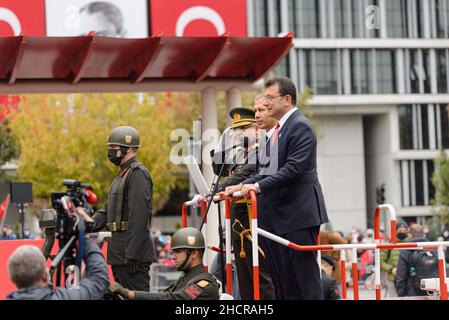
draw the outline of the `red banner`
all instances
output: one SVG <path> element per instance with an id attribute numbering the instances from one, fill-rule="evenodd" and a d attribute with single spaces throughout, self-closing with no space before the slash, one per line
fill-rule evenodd
<path id="1" fill-rule="evenodd" d="M 24 35 L 45 35 L 45 5 L 44 0 L 2 0 L 0 3 L 0 36 L 10 36 L 23 34 Z"/>
<path id="2" fill-rule="evenodd" d="M 175 1 L 157 0 L 150 0 L 151 10 L 151 31 L 153 35 L 160 32 L 165 36 L 216 36 L 227 32 L 229 36 L 247 36 L 246 0 L 179 0 Z"/>

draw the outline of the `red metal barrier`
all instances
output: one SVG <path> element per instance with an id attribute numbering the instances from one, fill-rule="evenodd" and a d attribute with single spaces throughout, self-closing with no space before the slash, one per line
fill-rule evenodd
<path id="1" fill-rule="evenodd" d="M 444 247 L 440 246 L 438 248 L 438 262 L 439 270 L 440 290 L 440 296 L 441 300 L 448 300 L 448 295 L 446 281 L 446 275 L 445 260 L 443 248 Z"/>
<path id="2" fill-rule="evenodd" d="M 313 245 L 300 245 L 292 242 L 259 228 L 257 222 L 257 201 L 255 192 L 251 190 L 250 194 L 252 210 L 252 219 L 251 223 L 253 242 L 252 240 L 253 251 L 253 272 L 254 300 L 260 300 L 259 273 L 258 244 L 258 236 L 259 234 L 271 240 L 279 243 L 297 251 L 334 251 L 338 250 L 341 252 L 340 256 L 342 287 L 342 298 L 347 300 L 346 273 L 346 255 L 345 250 L 352 249 L 352 270 L 354 299 L 359 300 L 359 291 L 357 253 L 357 249 L 368 249 L 375 250 L 375 287 L 377 300 L 381 300 L 380 264 L 380 260 L 379 256 L 380 250 L 405 249 L 410 249 L 417 248 L 427 250 L 438 248 L 440 291 L 440 300 L 447 300 L 448 298 L 443 247 L 449 247 L 449 241 L 444 242 L 425 242 L 403 243 L 397 243 L 395 230 L 396 228 L 396 215 L 394 209 L 391 205 L 381 205 L 376 208 L 374 225 L 375 229 L 375 237 L 376 243 L 368 244 Z M 382 210 L 388 210 L 391 221 L 391 237 L 392 243 L 380 243 L 379 222 L 379 217 Z M 230 216 L 230 201 L 237 199 L 234 197 L 228 197 L 220 196 L 218 200 L 226 200 L 226 217 Z M 227 275 L 230 273 L 227 268 Z M 227 246 L 227 252 L 230 252 Z M 227 221 L 227 229 L 229 228 Z"/>
<path id="3" fill-rule="evenodd" d="M 397 243 L 396 234 L 396 213 L 392 205 L 387 204 L 383 204 L 378 206 L 377 206 L 375 211 L 374 218 L 374 235 L 376 240 L 380 240 L 380 228 L 379 219 L 381 211 L 386 211 L 389 213 L 390 219 L 390 224 L 391 242 L 393 243 Z"/>
<path id="4" fill-rule="evenodd" d="M 250 191 L 249 195 L 251 199 L 252 219 L 251 223 L 252 225 L 252 234 L 253 242 L 252 240 L 253 268 L 253 280 L 254 300 L 260 300 L 259 275 L 259 264 L 258 241 L 258 235 L 257 212 L 257 199 L 255 191 Z"/>
<path id="5" fill-rule="evenodd" d="M 346 277 L 346 254 L 345 250 L 341 250 L 340 255 L 341 274 L 342 293 L 342 297 L 343 299 L 347 299 Z"/>
<path id="6" fill-rule="evenodd" d="M 227 293 L 232 295 L 232 267 L 231 244 L 231 219 L 230 200 L 226 198 L 225 203 L 225 208 L 226 230 L 226 283 L 226 291 Z"/>

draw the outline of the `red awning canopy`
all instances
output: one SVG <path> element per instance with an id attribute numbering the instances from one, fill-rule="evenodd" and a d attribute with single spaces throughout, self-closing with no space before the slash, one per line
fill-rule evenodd
<path id="1" fill-rule="evenodd" d="M 292 34 L 279 38 L 262 37 L 258 38 L 219 36 L 221 37 L 152 37 L 140 39 L 126 39 L 99 37 L 94 35 L 77 37 L 48 37 L 32 36 L 0 37 L 0 92 L 15 91 L 14 87 L 26 82 L 27 86 L 38 85 L 43 82 L 56 84 L 79 85 L 85 82 L 91 84 L 98 82 L 131 85 L 145 82 L 172 81 L 194 84 L 203 81 L 214 80 L 245 82 L 253 82 L 259 79 L 284 58 L 292 46 Z"/>

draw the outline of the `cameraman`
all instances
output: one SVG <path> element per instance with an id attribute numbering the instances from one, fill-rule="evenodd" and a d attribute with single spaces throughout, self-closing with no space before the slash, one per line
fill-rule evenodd
<path id="1" fill-rule="evenodd" d="M 86 274 L 79 284 L 77 288 L 57 288 L 53 291 L 49 286 L 50 277 L 46 265 L 46 260 L 43 254 L 36 246 L 26 245 L 21 246 L 15 250 L 8 260 L 8 270 L 10 278 L 19 290 L 11 293 L 7 297 L 8 300 L 100 300 L 106 292 L 109 285 L 109 278 L 106 264 L 103 255 L 97 246 L 89 239 L 85 239 L 84 260 L 86 267 Z"/>

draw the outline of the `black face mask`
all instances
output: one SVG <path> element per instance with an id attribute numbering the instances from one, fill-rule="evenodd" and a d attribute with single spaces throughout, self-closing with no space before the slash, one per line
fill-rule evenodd
<path id="1" fill-rule="evenodd" d="M 119 166 L 120 165 L 122 160 L 124 156 L 123 152 L 119 158 L 117 155 L 117 149 L 109 149 L 108 152 L 108 157 L 109 161 L 115 165 L 115 166 Z"/>
<path id="2" fill-rule="evenodd" d="M 406 236 L 409 234 L 405 233 L 397 233 L 397 238 L 401 240 L 403 240 L 408 237 Z"/>

